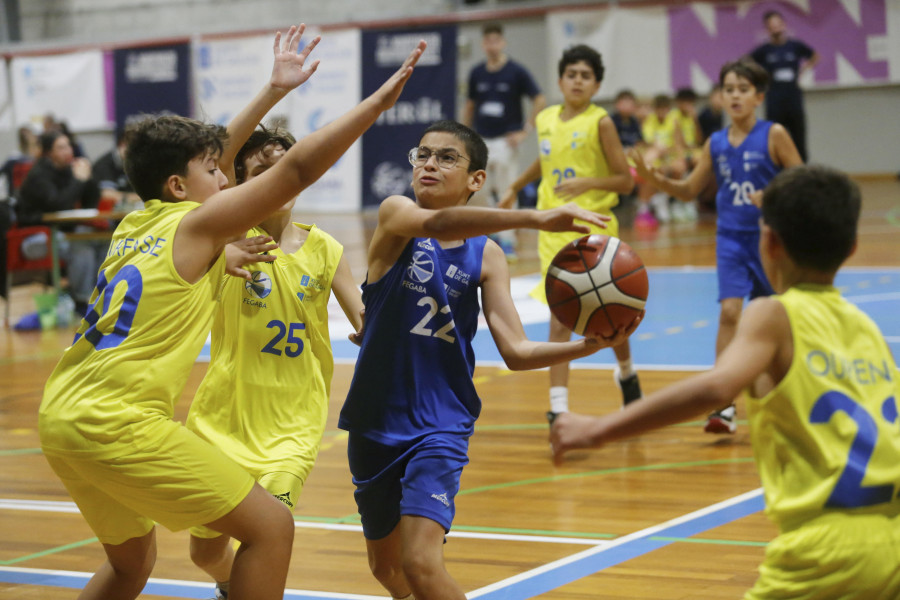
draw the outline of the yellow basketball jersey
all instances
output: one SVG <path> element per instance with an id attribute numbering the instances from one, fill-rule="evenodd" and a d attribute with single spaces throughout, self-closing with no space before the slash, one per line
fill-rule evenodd
<path id="1" fill-rule="evenodd" d="M 273 470 L 286 471 L 305 479 L 314 462 L 325 425 L 333 368 L 327 311 L 333 278 L 344 248 L 333 238 L 314 226 L 294 224 L 308 231 L 308 237 L 296 252 L 286 255 L 278 248 L 272 252 L 278 258 L 272 263 L 259 262 L 246 267 L 252 274 L 252 282 L 227 276 L 212 329 L 211 360 L 208 371 L 193 401 L 186 425 L 257 476 Z M 262 229 L 254 229 L 248 235 L 266 235 Z"/>
<path id="2" fill-rule="evenodd" d="M 77 331 L 73 344 L 67 349 L 47 381 L 40 410 L 41 437 L 44 448 L 61 452 L 84 452 L 99 457 L 120 452 L 135 439 L 147 444 L 146 429 L 140 426 L 149 419 L 169 419 L 212 324 L 216 293 L 224 272 L 224 256 L 220 256 L 211 269 L 194 285 L 182 279 L 175 269 L 172 251 L 175 232 L 183 217 L 200 204 L 192 202 L 166 203 L 155 200 L 147 202 L 145 209 L 129 214 L 114 232 L 106 260 L 101 265 L 88 312 Z"/>
<path id="3" fill-rule="evenodd" d="M 697 127 L 693 117 L 678 110 L 674 110 L 669 114 L 674 115 L 674 120 L 681 132 L 684 143 L 687 148 L 691 148 L 696 147 L 698 143 L 697 134 Z"/>
<path id="4" fill-rule="evenodd" d="M 674 148 L 675 144 L 675 127 L 677 126 L 674 111 L 670 111 L 664 119 L 660 120 L 656 113 L 652 112 L 645 118 L 642 124 L 642 132 L 645 142 L 652 145 L 656 145 L 665 148 Z"/>
<path id="5" fill-rule="evenodd" d="M 777 297 L 789 315 L 795 358 L 783 380 L 765 398 L 748 400 L 753 448 L 765 493 L 767 513 L 782 531 L 792 530 L 810 519 L 826 514 L 859 513 L 900 514 L 898 491 L 900 483 L 900 426 L 897 402 L 900 397 L 897 368 L 881 332 L 866 314 L 845 300 L 831 286 L 800 285 Z"/>
<path id="6" fill-rule="evenodd" d="M 610 177 L 610 169 L 599 138 L 599 121 L 609 113 L 601 107 L 593 105 L 577 116 L 564 122 L 560 118 L 563 105 L 555 105 L 542 110 L 536 118 L 542 179 L 538 189 L 537 209 L 550 209 L 566 203 L 554 193 L 554 188 L 566 179 L 577 177 Z M 618 203 L 618 195 L 612 191 L 592 189 L 573 199 L 580 206 L 591 211 L 607 213 Z"/>

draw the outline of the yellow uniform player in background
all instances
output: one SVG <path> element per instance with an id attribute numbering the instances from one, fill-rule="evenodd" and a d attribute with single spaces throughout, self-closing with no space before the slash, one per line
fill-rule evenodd
<path id="1" fill-rule="evenodd" d="M 540 177 L 537 208 L 543 210 L 554 208 L 571 201 L 581 207 L 610 217 L 606 229 L 592 228 L 592 232 L 618 237 L 618 223 L 611 210 L 618 202 L 618 194 L 631 194 L 634 184 L 615 125 L 605 110 L 593 104 L 591 99 L 598 91 L 605 71 L 600 54 L 586 45 L 579 45 L 565 51 L 558 65 L 559 85 L 564 97 L 564 104 L 548 107 L 539 113 L 536 120 L 540 157 L 506 190 L 500 206 L 511 207 L 517 194 L 524 186 Z M 619 365 L 613 377 L 622 390 L 625 404 L 640 397 L 640 385 L 631 357 L 628 340 L 613 348 Z M 569 366 L 567 362 L 550 366 L 550 411 L 547 416 L 551 423 L 557 414 L 568 410 L 568 388 Z M 538 250 L 542 274 L 545 278 L 551 260 L 561 248 L 582 235 L 573 233 L 557 233 L 541 231 L 538 235 Z M 551 314 L 549 342 L 569 341 L 572 332 Z M 531 294 L 546 303 L 543 279 Z"/>

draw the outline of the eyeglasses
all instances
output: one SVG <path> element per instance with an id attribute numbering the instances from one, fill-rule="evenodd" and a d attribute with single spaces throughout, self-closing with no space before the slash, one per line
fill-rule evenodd
<path id="1" fill-rule="evenodd" d="M 450 169 L 455 166 L 460 158 L 471 160 L 454 150 L 438 150 L 434 151 L 427 147 L 414 147 L 408 153 L 408 159 L 411 165 L 415 167 L 420 167 L 426 164 L 429 159 L 434 156 L 438 166 L 444 169 Z"/>

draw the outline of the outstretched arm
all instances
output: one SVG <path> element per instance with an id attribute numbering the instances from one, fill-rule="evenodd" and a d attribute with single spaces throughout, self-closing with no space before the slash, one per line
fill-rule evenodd
<path id="1" fill-rule="evenodd" d="M 655 168 L 647 165 L 641 152 L 636 147 L 630 150 L 629 155 L 633 160 L 636 170 L 642 179 L 647 182 L 670 195 L 686 201 L 697 197 L 704 188 L 709 180 L 713 175 L 709 141 L 708 139 L 697 160 L 697 164 L 688 177 L 684 179 L 677 180 L 666 177 Z"/>
<path id="2" fill-rule="evenodd" d="M 321 39 L 318 35 L 298 54 L 297 50 L 301 38 L 307 26 L 302 23 L 298 26 L 291 26 L 282 44 L 282 36 L 280 31 L 276 33 L 273 46 L 274 61 L 270 80 L 247 106 L 231 120 L 227 128 L 229 139 L 219 160 L 219 166 L 228 179 L 230 185 L 235 185 L 234 160 L 240 149 L 268 112 L 291 91 L 306 82 L 316 70 L 320 61 L 316 60 L 305 70 L 304 66 L 309 55 Z"/>
<path id="3" fill-rule="evenodd" d="M 597 447 L 616 440 L 632 437 L 668 425 L 678 423 L 719 408 L 727 403 L 764 373 L 772 373 L 775 366 L 785 370 L 793 354 L 789 320 L 782 304 L 773 298 L 759 298 L 750 304 L 741 318 L 735 337 L 717 361 L 713 369 L 665 388 L 627 406 L 622 411 L 597 418 L 567 413 L 560 415 L 551 428 L 551 445 L 557 460 L 570 449 Z M 773 378 L 774 383 L 781 379 Z"/>
<path id="4" fill-rule="evenodd" d="M 375 92 L 347 113 L 300 140 L 270 169 L 246 183 L 217 193 L 183 218 L 175 237 L 175 265 L 179 274 L 189 282 L 195 282 L 201 277 L 229 239 L 256 225 L 318 179 L 375 121 L 382 112 L 393 106 L 402 91 L 426 45 L 422 40 L 398 70 Z"/>
<path id="5" fill-rule="evenodd" d="M 496 243 L 489 240 L 485 247 L 482 263 L 482 301 L 484 314 L 497 347 L 507 366 L 512 370 L 523 370 L 539 368 L 589 355 L 602 348 L 618 345 L 638 326 L 636 322 L 632 327 L 609 340 L 586 338 L 561 343 L 532 341 L 527 338 L 510 293 L 510 278 L 505 255 Z"/>

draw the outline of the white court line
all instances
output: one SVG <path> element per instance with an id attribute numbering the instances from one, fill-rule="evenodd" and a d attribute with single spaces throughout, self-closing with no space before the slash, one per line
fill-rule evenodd
<path id="1" fill-rule="evenodd" d="M 609 545 L 611 541 L 586 538 L 516 534 L 458 531 L 451 531 L 447 537 L 466 539 L 476 539 L 500 541 L 511 541 L 587 545 L 592 546 L 600 546 Z M 74 502 L 58 501 L 0 499 L 0 510 L 13 510 L 81 514 Z M 323 523 L 310 521 L 294 520 L 295 528 L 356 532 L 362 533 L 362 525 L 352 524 Z"/>
<path id="2" fill-rule="evenodd" d="M 762 487 L 660 524 L 620 537 L 601 547 L 589 549 L 541 566 L 476 590 L 467 594 L 467 598 L 470 600 L 507 587 L 511 585 L 534 577 L 538 575 L 584 559 L 595 554 L 608 551 L 641 538 L 648 537 L 662 530 L 691 521 L 696 520 L 706 515 L 740 503 L 754 497 L 762 495 Z"/>

